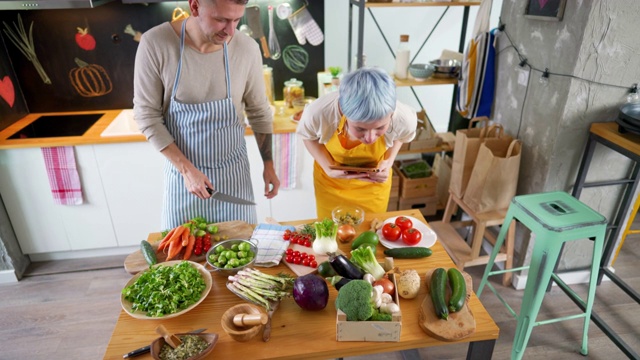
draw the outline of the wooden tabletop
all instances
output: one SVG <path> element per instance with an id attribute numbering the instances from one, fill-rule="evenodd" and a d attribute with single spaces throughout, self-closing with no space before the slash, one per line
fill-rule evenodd
<path id="1" fill-rule="evenodd" d="M 438 241 L 432 248 L 434 254 L 428 258 L 416 259 L 395 259 L 395 265 L 401 269 L 416 269 L 422 278 L 421 290 L 417 298 L 411 300 L 401 299 L 402 323 L 400 342 L 337 342 L 336 337 L 336 311 L 334 303 L 338 292 L 331 286 L 329 303 L 325 309 L 313 312 L 303 310 L 290 298 L 283 301 L 273 316 L 270 342 L 265 342 L 258 336 L 246 343 L 236 342 L 225 333 L 220 324 L 221 316 L 226 309 L 243 301 L 226 288 L 226 278 L 214 272 L 212 290 L 206 299 L 192 311 L 170 320 L 138 320 L 121 311 L 105 354 L 104 359 L 122 359 L 122 355 L 151 343 L 157 336 L 154 330 L 161 323 L 171 332 L 178 333 L 206 327 L 208 332 L 217 333 L 221 336 L 210 357 L 220 359 L 321 359 L 344 357 L 445 345 L 467 347 L 465 343 L 498 339 L 499 329 L 475 294 L 471 294 L 469 305 L 475 317 L 477 328 L 472 336 L 457 342 L 442 342 L 427 335 L 418 324 L 420 306 L 427 293 L 424 282 L 427 270 L 438 267 L 454 267 L 454 263 Z M 404 210 L 382 214 L 368 214 L 359 231 L 367 230 L 373 218 L 384 219 L 402 214 L 411 216 L 426 222 L 418 210 Z M 266 273 L 291 272 L 283 263 L 275 268 L 258 268 Z M 377 250 L 377 258 L 382 260 L 384 248 L 380 245 Z M 309 223 L 314 220 L 304 220 L 286 223 L 292 225 Z M 342 251 L 349 252 L 349 244 L 340 244 Z M 142 360 L 152 358 L 147 354 L 137 358 Z M 160 234 L 152 234 L 155 238 Z"/>
<path id="2" fill-rule="evenodd" d="M 636 135 L 628 132 L 623 134 L 618 131 L 618 124 L 615 122 L 607 122 L 605 123 L 593 123 L 590 128 L 590 132 L 622 148 L 632 152 L 636 155 L 640 157 L 640 135 Z"/>
<path id="3" fill-rule="evenodd" d="M 135 142 L 146 142 L 146 137 L 140 134 L 102 137 L 101 134 L 120 113 L 122 109 L 115 110 L 101 110 L 47 113 L 35 113 L 29 114 L 1 131 L 0 132 L 0 149 L 10 149 L 40 147 L 63 146 L 70 146 Z M 21 129 L 30 124 L 41 116 L 52 115 L 78 115 L 80 114 L 104 114 L 98 121 L 81 136 L 69 136 L 49 138 L 13 139 L 7 139 Z M 282 101 L 276 101 L 275 105 L 276 111 L 274 118 L 274 134 L 295 132 L 297 125 L 298 124 L 291 119 L 295 109 L 284 108 Z M 248 126 L 244 135 L 253 135 L 251 130 Z"/>

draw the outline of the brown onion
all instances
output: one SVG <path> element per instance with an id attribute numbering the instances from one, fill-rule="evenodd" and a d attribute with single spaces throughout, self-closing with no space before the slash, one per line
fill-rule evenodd
<path id="1" fill-rule="evenodd" d="M 375 281 L 372 285 L 374 286 L 378 285 L 382 286 L 383 290 L 383 293 L 386 293 L 393 296 L 394 291 L 395 287 L 392 281 L 385 277 L 384 277 L 379 280 Z"/>
<path id="2" fill-rule="evenodd" d="M 353 225 L 349 224 L 343 224 L 338 227 L 337 234 L 337 238 L 343 243 L 347 243 L 351 241 L 355 238 L 356 234 L 356 231 Z"/>

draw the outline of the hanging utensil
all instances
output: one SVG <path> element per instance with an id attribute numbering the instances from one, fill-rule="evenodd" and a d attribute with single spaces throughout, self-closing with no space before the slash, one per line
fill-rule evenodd
<path id="1" fill-rule="evenodd" d="M 269 51 L 271 55 L 271 59 L 276 60 L 280 58 L 281 54 L 280 47 L 277 38 L 273 21 L 273 8 L 270 4 L 268 7 L 269 29 L 269 37 L 268 39 Z"/>
<path id="2" fill-rule="evenodd" d="M 252 30 L 252 37 L 255 39 L 259 39 L 262 47 L 263 55 L 266 58 L 270 58 L 269 48 L 263 31 L 261 19 L 260 14 L 260 10 L 259 6 L 247 6 L 245 13 L 247 17 L 247 21 L 249 26 Z"/>

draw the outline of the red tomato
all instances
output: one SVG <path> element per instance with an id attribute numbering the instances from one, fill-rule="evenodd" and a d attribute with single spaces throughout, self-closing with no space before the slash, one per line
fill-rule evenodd
<path id="1" fill-rule="evenodd" d="M 410 228 L 405 230 L 402 232 L 402 238 L 403 242 L 407 244 L 412 246 L 417 244 L 421 241 L 422 235 L 420 231 L 414 228 Z"/>
<path id="2" fill-rule="evenodd" d="M 305 240 L 303 245 L 306 247 L 311 247 L 312 245 L 312 244 L 310 240 Z"/>
<path id="3" fill-rule="evenodd" d="M 75 35 L 75 40 L 78 46 L 84 50 L 89 51 L 95 49 L 96 44 L 96 40 L 92 35 L 88 33 L 88 28 L 81 28 L 77 27 L 78 32 Z"/>
<path id="4" fill-rule="evenodd" d="M 394 242 L 400 239 L 402 233 L 402 229 L 394 223 L 386 223 L 382 228 L 382 234 L 383 236 L 386 240 Z"/>
<path id="5" fill-rule="evenodd" d="M 317 261 L 313 260 L 311 261 L 309 266 L 313 268 L 317 268 L 318 264 Z"/>
<path id="6" fill-rule="evenodd" d="M 399 226 L 402 230 L 403 231 L 412 227 L 413 226 L 412 221 L 408 218 L 404 216 L 400 216 L 396 218 L 395 223 L 398 227 Z"/>

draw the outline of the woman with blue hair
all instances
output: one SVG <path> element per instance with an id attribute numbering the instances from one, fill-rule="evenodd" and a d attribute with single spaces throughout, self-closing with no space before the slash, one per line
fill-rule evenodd
<path id="1" fill-rule="evenodd" d="M 386 212 L 388 204 L 391 185 L 392 166 L 398 152 L 403 143 L 410 142 L 415 136 L 417 121 L 416 110 L 396 100 L 396 87 L 392 79 L 385 71 L 375 68 L 361 68 L 344 76 L 338 91 L 322 96 L 305 108 L 297 128 L 297 134 L 301 136 L 306 147 L 315 160 L 314 165 L 314 185 L 318 218 L 331 217 L 331 210 L 339 205 L 350 204 L 363 208 L 365 212 L 378 213 Z M 374 168 L 379 171 L 365 171 L 361 172 L 332 169 L 336 165 L 343 165 Z"/>

